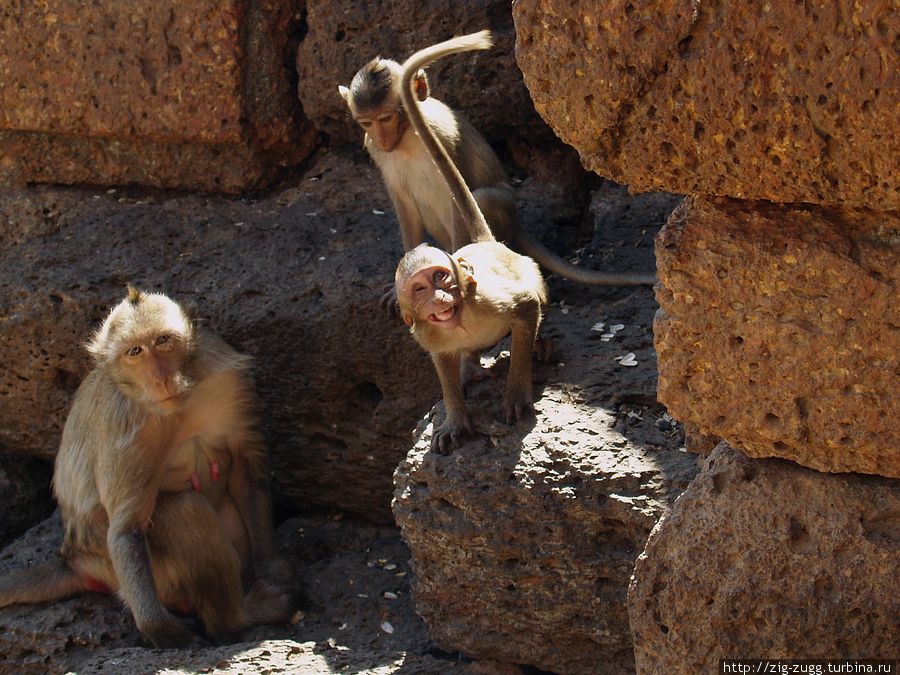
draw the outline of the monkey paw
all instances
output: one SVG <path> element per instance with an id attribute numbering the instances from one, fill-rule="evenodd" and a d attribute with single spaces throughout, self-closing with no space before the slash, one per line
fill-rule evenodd
<path id="1" fill-rule="evenodd" d="M 166 612 L 166 613 L 158 618 L 137 623 L 139 630 L 156 648 L 164 649 L 185 647 L 193 641 L 195 636 L 186 622 Z"/>
<path id="2" fill-rule="evenodd" d="M 533 415 L 535 411 L 530 392 L 517 393 L 519 394 L 508 394 L 505 406 L 506 422 L 509 424 L 520 421 L 527 415 Z"/>
<path id="3" fill-rule="evenodd" d="M 460 419 L 454 420 L 447 418 L 439 428 L 435 428 L 432 436 L 430 450 L 436 454 L 445 455 L 449 455 L 454 448 L 458 447 L 463 436 L 474 431 L 470 418 L 466 415 Z"/>

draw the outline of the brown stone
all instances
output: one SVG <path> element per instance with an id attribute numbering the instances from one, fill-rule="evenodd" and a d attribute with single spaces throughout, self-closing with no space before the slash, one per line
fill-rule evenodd
<path id="1" fill-rule="evenodd" d="M 723 438 L 754 457 L 783 457 L 822 471 L 871 473 L 900 478 L 900 397 L 896 396 L 900 351 L 900 307 L 896 301 L 900 277 L 900 215 L 892 213 L 693 198 L 683 202 L 657 237 L 658 299 L 661 309 L 653 326 L 660 368 L 659 397 L 675 418 L 697 425 L 701 432 Z"/>
<path id="2" fill-rule="evenodd" d="M 441 396 L 432 365 L 399 319 L 387 317 L 378 304 L 402 250 L 397 223 L 375 167 L 352 152 L 324 152 L 304 175 L 293 178 L 268 194 L 239 199 L 218 195 L 194 195 L 136 189 L 93 190 L 44 186 L 0 193 L 0 364 L 0 451 L 52 459 L 76 387 L 90 366 L 83 345 L 111 305 L 122 299 L 126 282 L 165 291 L 193 307 L 204 323 L 240 350 L 256 357 L 255 378 L 265 414 L 262 426 L 271 451 L 276 500 L 291 507 L 329 506 L 389 521 L 393 471 L 411 445 L 414 426 Z M 520 191 L 522 221 L 532 232 L 553 231 L 557 240 L 580 213 L 573 205 L 585 202 L 554 177 L 523 181 Z M 616 262 L 626 269 L 651 269 L 653 230 L 640 237 L 640 247 L 614 239 Z M 621 206 L 606 217 L 646 223 L 644 209 Z M 577 301 L 615 291 L 577 288 Z M 662 211 L 653 210 L 654 225 L 664 219 Z M 582 340 L 600 335 L 581 330 Z M 594 263 L 606 266 L 606 254 Z M 642 289 L 649 305 L 653 295 Z"/>
<path id="3" fill-rule="evenodd" d="M 263 429 L 269 444 L 277 500 L 295 507 L 317 504 L 359 512 L 377 519 L 390 520 L 391 474 L 409 446 L 411 429 L 440 395 L 429 359 L 408 336 L 405 325 L 382 314 L 378 303 L 401 246 L 386 195 L 371 190 L 375 169 L 332 153 L 317 165 L 317 172 L 258 200 L 165 193 L 43 188 L 0 194 L 0 362 L 7 364 L 0 375 L 0 445 L 3 452 L 53 458 L 73 393 L 90 366 L 84 343 L 111 306 L 123 297 L 126 282 L 164 291 L 189 305 L 209 328 L 256 359 L 255 378 L 265 413 Z M 359 256 L 358 242 L 366 241 L 366 256 Z"/>
<path id="4" fill-rule="evenodd" d="M 478 130 L 490 140 L 506 141 L 517 135 L 556 140 L 536 113 L 515 61 L 514 48 L 515 37 L 509 0 L 492 0 L 476 3 L 462 3 L 451 0 L 431 0 L 411 6 L 407 0 L 380 0 L 376 2 L 338 3 L 309 3 L 306 21 L 308 31 L 299 47 L 297 56 L 298 86 L 305 113 L 318 128 L 328 133 L 331 143 L 361 145 L 363 133 L 350 117 L 345 103 L 336 90 L 339 84 L 348 85 L 354 74 L 371 59 L 378 55 L 401 62 L 417 50 L 458 35 L 491 27 L 496 45 L 491 50 L 447 57 L 428 68 L 434 96 L 455 108 L 461 109 Z"/>
<path id="5" fill-rule="evenodd" d="M 612 403 L 616 398 L 653 401 L 655 374 L 649 332 L 653 309 L 640 299 L 643 289 L 607 311 L 607 320 L 627 326 L 610 342 L 579 337 L 600 317 L 577 306 L 566 314 L 551 311 L 544 331 L 554 339 L 566 362 L 536 367 L 537 417 L 509 427 L 499 421 L 504 376 L 468 388 L 467 405 L 481 436 L 469 439 L 448 457 L 429 453 L 430 425 L 395 473 L 394 515 L 412 554 L 415 604 L 433 639 L 445 650 L 459 650 L 472 657 L 532 666 L 557 673 L 616 674 L 634 672 L 625 594 L 633 564 L 655 522 L 695 473 L 696 457 L 679 449 L 681 434 L 660 432 L 654 422 L 663 411 L 658 405 L 621 407 Z M 638 366 L 621 367 L 614 357 L 634 352 Z M 621 371 L 628 371 L 629 382 L 612 386 Z"/>
<path id="6" fill-rule="evenodd" d="M 518 0 L 513 6 L 517 37 L 517 58 L 538 111 L 562 139 L 578 150 L 586 167 L 639 191 L 655 190 L 790 202 L 836 203 L 885 209 L 900 209 L 900 136 L 897 132 L 897 106 L 900 99 L 900 61 L 895 45 L 900 27 L 900 16 L 889 3 L 775 0 L 765 3 L 712 3 L 687 0 L 616 0 L 599 4 L 590 0 Z"/>
<path id="7" fill-rule="evenodd" d="M 638 561 L 628 593 L 628 608 L 634 637 L 637 672 L 648 675 L 689 675 L 718 672 L 720 658 L 896 658 L 900 635 L 900 574 L 900 482 L 876 477 L 826 475 L 780 460 L 752 460 L 723 443 L 706 461 L 701 472 L 654 529 Z"/>
<path id="8" fill-rule="evenodd" d="M 138 183 L 156 186 L 234 192 L 266 184 L 282 166 L 298 163 L 312 151 L 315 135 L 303 117 L 284 60 L 292 25 L 299 21 L 291 0 L 264 0 L 190 3 L 162 2 L 88 4 L 56 0 L 49 3 L 18 3 L 0 11 L 0 147 L 0 181 L 102 184 Z"/>
<path id="9" fill-rule="evenodd" d="M 685 443 L 686 450 L 704 457 L 708 456 L 715 448 L 721 440 L 714 436 L 707 435 L 701 432 L 696 424 L 688 423 L 684 425 Z"/>
<path id="10" fill-rule="evenodd" d="M 69 672 L 84 675 L 143 675 L 160 672 L 266 675 L 273 673 L 321 674 L 342 672 L 411 675 L 471 675 L 466 663 L 455 655 L 437 652 L 416 612 L 409 593 L 408 552 L 395 526 L 337 520 L 333 517 L 307 516 L 286 520 L 278 530 L 278 540 L 307 599 L 297 624 L 257 626 L 244 633 L 238 643 L 216 646 L 201 638 L 184 649 L 150 649 L 138 632 L 131 613 L 117 597 L 88 592 L 62 601 L 0 608 L 0 672 L 4 675 L 62 675 Z M 0 551 L 0 575 L 57 558 L 63 530 L 57 513 Z M 379 560 L 393 560 L 397 569 L 384 569 Z M 381 627 L 386 620 L 396 629 L 390 635 Z M 397 597 L 388 599 L 382 595 L 388 589 Z"/>

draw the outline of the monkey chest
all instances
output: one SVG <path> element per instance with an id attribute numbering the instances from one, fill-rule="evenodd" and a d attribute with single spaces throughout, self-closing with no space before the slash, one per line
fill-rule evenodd
<path id="1" fill-rule="evenodd" d="M 200 491 L 215 507 L 224 495 L 229 474 L 233 460 L 224 438 L 195 436 L 174 446 L 168 452 L 159 486 L 160 491 L 176 492 L 186 490 Z"/>
<path id="2" fill-rule="evenodd" d="M 444 232 L 452 221 L 454 208 L 450 191 L 431 158 L 427 155 L 420 157 L 415 155 L 403 157 L 396 153 L 391 153 L 398 156 L 387 159 L 382 168 L 386 181 L 393 191 L 406 196 L 408 200 L 416 205 L 426 230 L 434 237 L 433 226 Z"/>

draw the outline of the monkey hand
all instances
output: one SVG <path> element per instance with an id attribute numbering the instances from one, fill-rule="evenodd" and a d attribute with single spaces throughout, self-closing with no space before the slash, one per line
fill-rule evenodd
<path id="1" fill-rule="evenodd" d="M 242 604 L 244 614 L 251 624 L 266 624 L 291 623 L 301 604 L 302 594 L 298 585 L 292 573 L 284 574 L 279 571 L 256 579 L 252 585 Z"/>
<path id="2" fill-rule="evenodd" d="M 524 418 L 526 414 L 534 414 L 535 411 L 530 390 L 528 387 L 521 390 L 511 391 L 507 392 L 505 407 L 506 423 L 510 424 L 517 422 Z"/>
<path id="3" fill-rule="evenodd" d="M 167 610 L 158 616 L 138 622 L 138 630 L 157 648 L 164 649 L 185 647 L 193 641 L 195 636 L 189 627 L 187 622 L 172 615 Z"/>
<path id="4" fill-rule="evenodd" d="M 399 316 L 399 305 L 397 300 L 395 284 L 392 282 L 384 287 L 383 293 L 380 301 L 380 305 L 385 312 L 391 317 Z"/>
<path id="5" fill-rule="evenodd" d="M 468 415 L 464 413 L 454 417 L 448 416 L 440 427 L 436 427 L 433 432 L 430 449 L 434 453 L 442 455 L 447 455 L 451 453 L 453 448 L 458 447 L 461 439 L 466 433 L 474 433 L 474 428 Z"/>

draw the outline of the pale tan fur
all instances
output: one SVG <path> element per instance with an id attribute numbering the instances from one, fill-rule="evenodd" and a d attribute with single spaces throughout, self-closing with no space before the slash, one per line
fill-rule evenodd
<path id="1" fill-rule="evenodd" d="M 489 34 L 482 32 L 441 43 L 416 53 L 404 64 L 400 78 L 402 99 L 410 122 L 426 146 L 459 210 L 456 225 L 460 230 L 457 239 L 472 242 L 450 254 L 423 244 L 407 253 L 398 266 L 395 278 L 397 296 L 403 316 L 418 343 L 431 354 L 441 383 L 447 417 L 433 432 L 432 450 L 445 453 L 465 433 L 473 429 L 466 409 L 460 375 L 461 363 L 510 333 L 512 340 L 505 406 L 507 421 L 513 421 L 532 409 L 531 355 L 547 300 L 547 290 L 537 264 L 530 258 L 516 253 L 495 239 L 476 200 L 439 137 L 433 135 L 412 93 L 413 79 L 420 68 L 443 55 L 490 46 Z"/>
<path id="2" fill-rule="evenodd" d="M 367 125 L 384 114 L 400 110 L 404 89 L 404 68 L 414 68 L 411 86 L 415 91 L 421 115 L 433 135 L 445 149 L 487 221 L 494 238 L 533 258 L 550 271 L 577 282 L 589 285 L 629 286 L 654 284 L 656 278 L 651 274 L 609 273 L 575 266 L 552 252 L 518 224 L 515 192 L 496 154 L 484 138 L 463 115 L 430 95 L 430 89 L 423 67 L 447 54 L 490 47 L 490 32 L 484 31 L 442 43 L 454 51 L 420 50 L 401 66 L 393 60 L 377 57 L 357 72 L 349 88 L 340 85 L 339 90 L 355 120 Z M 380 171 L 399 222 L 404 250 L 408 252 L 424 241 L 426 231 L 441 249 L 452 251 L 475 241 L 458 221 L 461 216 L 451 196 L 454 188 L 447 185 L 422 132 L 408 127 L 402 116 L 386 133 L 400 139 L 388 149 L 381 148 L 377 139 L 384 130 L 376 124 L 365 132 L 364 145 Z M 460 40 L 471 40 L 462 49 Z M 392 294 L 383 301 L 394 300 Z M 403 103 L 408 115 L 409 104 Z"/>
<path id="3" fill-rule="evenodd" d="M 0 579 L 0 605 L 54 599 L 104 586 L 120 595 L 132 612 L 139 629 L 157 647 L 184 645 L 192 639 L 191 631 L 167 609 L 195 610 L 209 635 L 218 641 L 231 640 L 254 621 L 288 621 L 296 585 L 286 564 L 275 549 L 265 467 L 265 450 L 256 428 L 256 401 L 249 370 L 251 361 L 214 336 L 197 330 L 178 304 L 161 294 L 144 294 L 130 288 L 128 298 L 115 308 L 88 346 L 97 363 L 79 387 L 65 425 L 55 467 L 53 485 L 66 533 L 61 551 L 65 566 L 48 565 Z M 267 607 L 248 606 L 243 581 L 254 586 L 247 597 L 267 593 Z M 193 492 L 192 475 L 201 489 Z"/>

